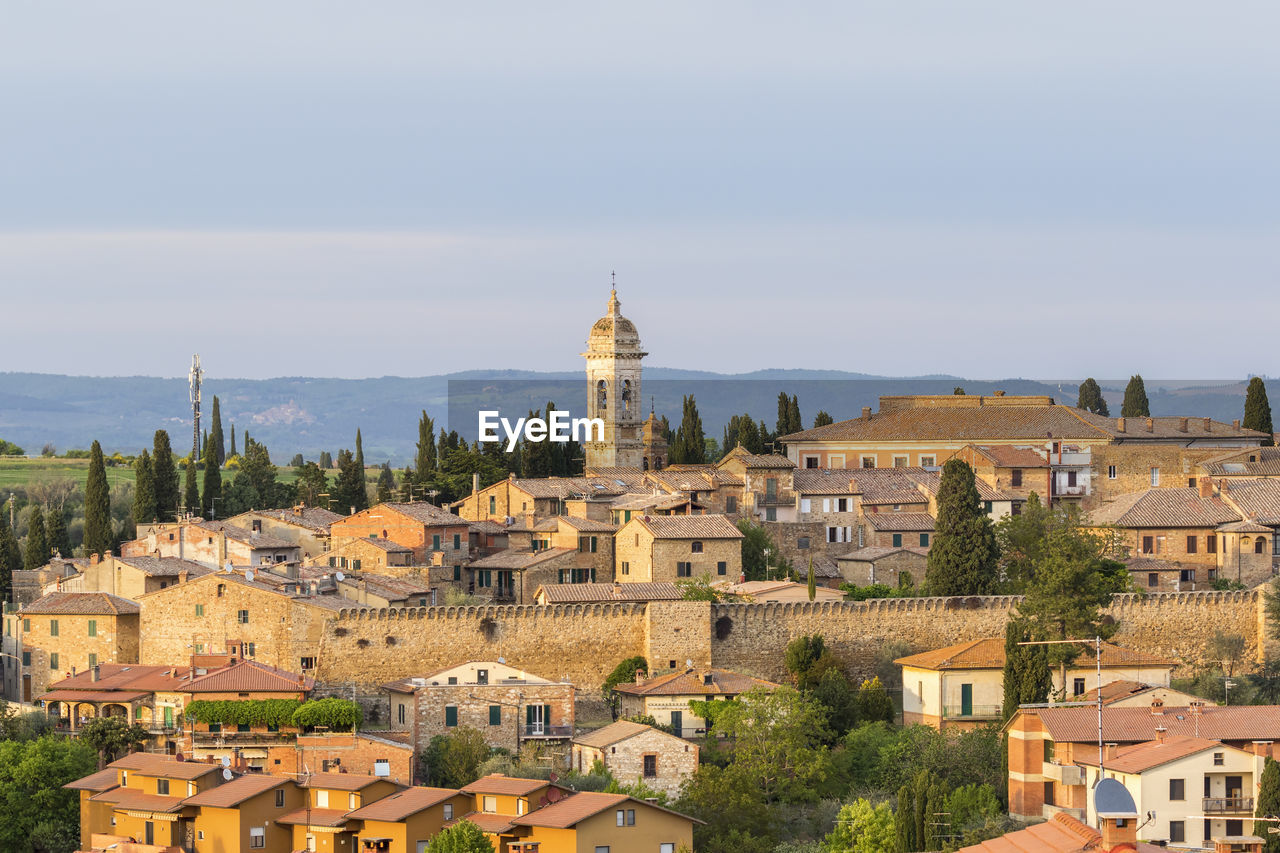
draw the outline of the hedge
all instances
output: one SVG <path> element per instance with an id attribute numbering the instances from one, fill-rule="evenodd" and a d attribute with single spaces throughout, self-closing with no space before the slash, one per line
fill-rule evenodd
<path id="1" fill-rule="evenodd" d="M 332 731 L 350 731 L 359 727 L 362 717 L 360 706 L 348 700 L 331 697 L 325 699 L 302 701 L 291 699 L 239 700 L 194 700 L 183 710 L 186 717 L 206 724 L 215 723 L 232 726 L 290 726 L 309 731 L 323 726 Z"/>

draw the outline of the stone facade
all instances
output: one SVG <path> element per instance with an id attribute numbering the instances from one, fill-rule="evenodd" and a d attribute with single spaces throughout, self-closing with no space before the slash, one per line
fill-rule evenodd
<path id="1" fill-rule="evenodd" d="M 674 796 L 678 795 L 681 787 L 698 767 L 699 748 L 683 739 L 651 727 L 645 727 L 644 731 L 612 743 L 596 746 L 574 742 L 570 759 L 572 768 L 580 773 L 589 773 L 595 761 L 600 761 L 616 780 L 624 784 L 641 782 L 648 787 Z"/>
<path id="2" fill-rule="evenodd" d="M 435 685 L 429 683 L 408 694 L 392 693 L 391 731 L 408 733 L 410 743 L 419 751 L 426 749 L 434 736 L 450 734 L 465 726 L 479 731 L 491 747 L 517 751 L 522 743 L 552 739 L 566 740 L 573 735 L 575 687 L 567 683 L 511 683 Z M 530 706 L 542 708 L 536 723 L 530 715 Z"/>
<path id="3" fill-rule="evenodd" d="M 8 698 L 31 702 L 47 691 L 49 684 L 102 663 L 139 664 L 139 614 L 20 613 L 4 615 L 5 653 L 5 671 L 7 675 L 4 684 Z"/>
<path id="4" fill-rule="evenodd" d="M 620 304 L 614 289 L 608 304 L 608 313 L 594 324 L 589 335 L 587 351 L 581 354 L 585 358 L 588 389 L 587 418 L 602 420 L 604 427 L 602 440 L 584 441 L 585 463 L 588 468 L 647 467 L 653 454 L 645 454 L 641 381 L 643 352 L 637 330 L 633 323 L 619 313 Z"/>
<path id="5" fill-rule="evenodd" d="M 723 579 L 735 580 L 742 574 L 741 551 L 741 539 L 657 538 L 645 525 L 642 518 L 634 518 L 617 532 L 616 580 L 623 583 L 656 581 L 671 582 L 708 575 L 713 581 Z"/>
<path id="6" fill-rule="evenodd" d="M 334 548 L 342 548 L 353 539 L 380 538 L 410 548 L 413 554 L 412 562 L 416 564 L 430 563 L 451 565 L 464 563 L 469 558 L 469 525 L 461 518 L 445 510 L 439 510 L 428 504 L 402 504 L 384 503 L 332 523 L 330 530 Z"/>
<path id="7" fill-rule="evenodd" d="M 1220 456 L 1225 452 L 1222 447 L 1190 448 L 1175 444 L 1121 444 L 1093 446 L 1091 465 L 1091 494 L 1085 505 L 1087 509 L 1111 501 L 1120 496 L 1153 488 L 1176 488 L 1197 487 L 1200 474 L 1199 463 L 1211 457 Z M 1144 419 L 1127 419 L 1128 423 L 1141 425 Z"/>

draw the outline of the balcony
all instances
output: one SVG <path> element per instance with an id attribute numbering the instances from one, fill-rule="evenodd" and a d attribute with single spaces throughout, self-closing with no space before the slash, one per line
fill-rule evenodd
<path id="1" fill-rule="evenodd" d="M 1254 799 L 1250 797 L 1228 797 L 1224 798 L 1202 798 L 1202 809 L 1205 814 L 1243 814 L 1252 815 L 1254 811 Z"/>
<path id="2" fill-rule="evenodd" d="M 1047 779 L 1057 782 L 1062 785 L 1073 786 L 1085 784 L 1085 778 L 1083 768 L 1073 764 L 1059 764 L 1051 762 L 1045 762 L 1042 767 L 1042 775 Z"/>
<path id="3" fill-rule="evenodd" d="M 297 732 L 266 732 L 262 731 L 252 732 L 224 731 L 219 732 L 197 731 L 192 734 L 193 745 L 204 747 L 244 746 L 253 745 L 274 745 L 296 741 Z"/>
<path id="4" fill-rule="evenodd" d="M 757 492 L 753 493 L 755 506 L 760 507 L 773 507 L 794 506 L 796 502 L 796 496 L 794 492 L 786 490 L 780 490 L 776 494 L 770 495 L 766 493 Z"/>
<path id="5" fill-rule="evenodd" d="M 1081 497 L 1087 494 L 1087 489 L 1084 485 L 1068 486 L 1059 486 L 1055 485 L 1053 492 L 1053 497 Z"/>
<path id="6" fill-rule="evenodd" d="M 521 739 L 541 738 L 554 739 L 564 739 L 573 737 L 573 726 L 560 726 L 535 724 L 521 726 Z"/>
<path id="7" fill-rule="evenodd" d="M 942 718 L 950 720 L 976 720 L 997 719 L 1001 718 L 1001 705 L 944 705 Z"/>
<path id="8" fill-rule="evenodd" d="M 1091 452 L 1063 452 L 1060 454 L 1050 454 L 1050 460 L 1053 467 L 1088 467 L 1091 463 Z"/>

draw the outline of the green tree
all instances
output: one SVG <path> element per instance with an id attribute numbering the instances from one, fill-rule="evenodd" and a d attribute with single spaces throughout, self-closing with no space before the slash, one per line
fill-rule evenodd
<path id="1" fill-rule="evenodd" d="M 426 849 L 427 853 L 493 853 L 494 848 L 491 842 L 475 824 L 465 819 L 440 831 L 429 840 Z"/>
<path id="2" fill-rule="evenodd" d="M 202 516 L 212 520 L 215 516 L 216 505 L 215 500 L 219 500 L 222 492 L 222 482 L 218 459 L 218 444 L 211 440 L 205 447 L 201 511 Z"/>
<path id="3" fill-rule="evenodd" d="M 855 706 L 857 713 L 857 717 L 860 722 L 873 722 L 882 721 L 888 723 L 893 721 L 895 714 L 894 703 L 877 675 L 871 679 L 862 681 L 855 698 Z"/>
<path id="4" fill-rule="evenodd" d="M 1280 704 L 1280 661 L 1269 657 L 1256 672 L 1247 674 L 1246 678 L 1253 693 L 1254 702 L 1269 705 Z"/>
<path id="5" fill-rule="evenodd" d="M 176 519 L 180 497 L 179 478 L 168 434 L 165 430 L 157 430 L 154 437 L 152 460 L 153 480 L 154 484 L 153 488 L 156 511 L 155 516 L 161 521 L 172 521 Z"/>
<path id="6" fill-rule="evenodd" d="M 215 452 L 216 467 L 220 467 L 225 464 L 227 455 L 221 418 L 219 397 L 215 395 L 213 399 L 211 418 L 212 423 L 209 438 L 206 442 L 206 448 L 211 442 L 214 446 Z"/>
<path id="7" fill-rule="evenodd" d="M 1005 660 L 1003 671 L 1003 716 L 1006 721 L 1015 713 L 1021 704 L 1047 702 L 1051 685 L 1047 646 L 1026 646 L 1018 644 L 1033 639 L 1029 626 L 1021 619 L 1012 619 L 1006 625 Z"/>
<path id="8" fill-rule="evenodd" d="M 9 525 L 8 514 L 0 503 L 0 601 L 12 601 L 12 572 L 23 569 L 23 562 L 21 550 Z"/>
<path id="9" fill-rule="evenodd" d="M 1264 764 L 1264 768 L 1259 780 L 1259 788 L 1256 803 L 1255 817 L 1280 818 L 1280 765 L 1273 758 L 1267 757 Z M 1266 853 L 1280 853 L 1280 835 L 1272 834 L 1267 830 L 1277 824 L 1268 822 L 1258 822 L 1254 824 L 1253 833 L 1257 836 L 1266 840 Z"/>
<path id="10" fill-rule="evenodd" d="M 72 556 L 72 549 L 70 544 L 65 515 L 61 505 L 49 506 L 45 511 L 46 529 L 46 536 L 51 553 L 59 555 L 65 558 Z"/>
<path id="11" fill-rule="evenodd" d="M 1036 561 L 1043 557 L 1043 552 L 1048 540 L 1047 533 L 1054 523 L 1053 512 L 1042 504 L 1037 493 L 1032 491 L 1019 515 L 1006 515 L 996 526 L 996 535 L 1000 556 L 1000 571 L 1004 579 L 1003 591 L 1012 594 L 1021 594 L 1032 580 Z"/>
<path id="12" fill-rule="evenodd" d="M 816 597 L 816 578 L 812 555 L 810 553 L 807 576 L 807 592 L 808 600 L 812 602 Z"/>
<path id="13" fill-rule="evenodd" d="M 683 578 L 677 579 L 676 584 L 682 591 L 684 601 L 699 601 L 718 602 L 724 599 L 724 595 L 712 585 L 710 573 L 704 573 L 696 578 Z"/>
<path id="14" fill-rule="evenodd" d="M 620 711 L 620 698 L 613 688 L 620 684 L 634 683 L 637 672 L 648 673 L 649 669 L 646 659 L 642 656 L 634 656 L 621 661 L 606 678 L 601 690 L 603 697 L 610 708 L 613 719 L 617 721 Z"/>
<path id="15" fill-rule="evenodd" d="M 1229 678 L 1234 675 L 1234 669 L 1244 655 L 1246 647 L 1246 638 L 1238 633 L 1227 633 L 1218 628 L 1205 646 L 1205 657 L 1209 660 L 1220 663 L 1225 676 Z"/>
<path id="16" fill-rule="evenodd" d="M 788 686 L 773 689 L 755 688 L 740 695 L 737 701 L 720 711 L 708 734 L 708 739 L 724 738 L 732 745 L 732 768 L 735 776 L 761 793 L 767 801 L 808 802 L 816 798 L 818 785 L 825 780 L 829 772 L 830 758 L 824 742 L 829 735 L 822 705 Z"/>
<path id="17" fill-rule="evenodd" d="M 354 456 L 349 450 L 343 449 L 338 453 L 337 464 L 339 472 L 332 491 L 333 504 L 336 512 L 345 514 L 356 510 L 359 494 L 365 491 L 363 471 L 358 468 Z"/>
<path id="18" fill-rule="evenodd" d="M 419 427 L 419 436 L 416 448 L 415 464 L 414 468 L 416 476 L 424 483 L 438 469 L 438 457 L 434 421 L 423 409 L 420 416 Z"/>
<path id="19" fill-rule="evenodd" d="M 91 446 L 89 467 L 86 484 L 85 505 L 84 549 L 86 554 L 105 554 L 111 551 L 113 532 L 110 511 L 110 492 L 105 470 L 105 463 L 100 443 L 95 440 Z"/>
<path id="20" fill-rule="evenodd" d="M 1263 432 L 1268 436 L 1261 442 L 1265 446 L 1272 446 L 1274 442 L 1274 429 L 1270 407 L 1265 384 L 1261 377 L 1254 376 L 1250 381 L 1247 390 L 1242 427 Z"/>
<path id="21" fill-rule="evenodd" d="M 1077 408 L 1103 416 L 1109 416 L 1109 411 L 1100 387 L 1093 378 L 1087 378 L 1079 387 Z"/>
<path id="22" fill-rule="evenodd" d="M 967 784 L 954 789 L 948 798 L 945 811 L 949 816 L 950 827 L 953 834 L 963 834 L 994 819 L 998 819 L 1003 811 L 998 797 L 994 789 L 988 784 Z"/>
<path id="23" fill-rule="evenodd" d="M 1140 375 L 1133 375 L 1129 381 L 1125 390 L 1122 406 L 1121 416 L 1127 418 L 1150 417 L 1150 407 L 1143 380 Z"/>
<path id="24" fill-rule="evenodd" d="M 807 690 L 816 685 L 821 679 L 825 670 L 838 665 L 833 656 L 825 647 L 825 638 L 820 634 L 797 636 L 787 644 L 784 655 L 784 663 L 798 689 Z"/>
<path id="25" fill-rule="evenodd" d="M 108 717 L 94 718 L 81 726 L 78 736 L 98 753 L 100 767 L 115 760 L 123 753 L 131 751 L 133 747 L 143 744 L 149 737 L 147 730 L 138 723 L 129 724 L 121 717 Z"/>
<path id="26" fill-rule="evenodd" d="M 327 508 L 326 498 L 321 495 L 328 495 L 329 491 L 327 478 L 323 470 L 314 462 L 306 462 L 301 468 L 297 469 L 295 483 L 298 500 L 309 506 Z"/>
<path id="27" fill-rule="evenodd" d="M 770 566 L 774 567 L 773 572 L 786 565 L 779 557 L 780 550 L 763 526 L 755 523 L 748 519 L 740 519 L 736 525 L 743 534 L 741 547 L 743 574 L 748 581 L 765 579 L 770 572 Z"/>
<path id="28" fill-rule="evenodd" d="M 938 506 L 934 540 L 927 559 L 926 581 L 930 594 L 946 596 L 987 594 L 995 590 L 997 579 L 998 551 L 995 534 L 990 520 L 983 511 L 972 468 L 962 460 L 950 459 L 943 466 L 937 498 Z"/>
<path id="29" fill-rule="evenodd" d="M 229 443 L 228 456 L 234 456 L 238 455 L 237 450 L 234 422 L 233 424 L 232 422 L 230 432 L 230 438 Z"/>
<path id="30" fill-rule="evenodd" d="M 133 510 L 133 517 L 136 525 L 149 524 L 157 519 L 157 512 L 153 466 L 150 453 L 144 448 L 140 455 L 135 460 L 134 466 L 135 472 L 135 484 Z"/>
<path id="31" fill-rule="evenodd" d="M 669 457 L 671 464 L 701 464 L 705 462 L 706 447 L 704 430 L 693 395 L 684 395 L 683 400 L 683 411 L 681 424 L 676 431 L 674 440 L 669 448 Z"/>
<path id="32" fill-rule="evenodd" d="M 953 389 L 953 395 L 962 396 L 966 395 L 965 389 L 961 386 L 955 386 Z"/>
<path id="33" fill-rule="evenodd" d="M 723 767 L 713 763 L 702 763 L 688 780 L 676 805 L 676 810 L 705 821 L 694 828 L 695 847 L 701 853 L 770 853 L 776 842 L 774 834 L 778 820 L 772 805 L 761 791 L 752 787 L 733 764 Z"/>
<path id="34" fill-rule="evenodd" d="M 473 728 L 462 726 L 447 735 L 437 735 L 432 738 L 428 747 L 423 753 L 423 762 L 432 784 L 438 787 L 460 788 L 478 779 L 478 768 L 490 756 L 491 751 L 482 733 Z"/>
<path id="35" fill-rule="evenodd" d="M 186 462 L 185 469 L 183 500 L 183 506 L 187 512 L 199 514 L 201 506 L 198 479 L 198 472 L 194 457 L 188 457 Z"/>
<path id="36" fill-rule="evenodd" d="M 78 847 L 80 810 L 78 791 L 63 789 L 64 785 L 94 773 L 97 761 L 93 748 L 79 738 L 45 736 L 37 739 L 0 741 L 0 813 L 5 816 L 0 822 L 0 849 L 14 853 L 35 853 L 42 849 L 51 853 L 70 853 Z M 70 846 L 36 848 L 37 839 L 46 842 L 60 838 Z"/>
<path id="37" fill-rule="evenodd" d="M 388 462 L 384 462 L 380 469 L 376 487 L 376 500 L 380 503 L 391 501 L 396 487 L 395 476 L 393 471 Z"/>
<path id="38" fill-rule="evenodd" d="M 894 813 L 887 803 L 880 803 L 873 807 L 867 799 L 861 798 L 842 807 L 837 815 L 835 829 L 825 838 L 826 850 L 830 853 L 897 853 L 897 833 Z"/>
<path id="39" fill-rule="evenodd" d="M 829 413 L 824 410 L 819 410 L 814 419 L 813 427 L 816 428 L 834 423 L 834 419 Z"/>
<path id="40" fill-rule="evenodd" d="M 362 446 L 362 439 L 361 430 L 357 428 L 354 463 L 359 475 L 359 488 L 352 488 L 352 497 L 356 499 L 354 505 L 358 513 L 369 508 L 365 461 Z"/>
<path id="41" fill-rule="evenodd" d="M 40 507 L 33 505 L 31 509 L 24 551 L 24 569 L 29 570 L 34 570 L 46 565 L 49 561 L 51 554 L 47 539 L 43 516 Z"/>
<path id="42" fill-rule="evenodd" d="M 260 502 L 255 508 L 276 508 L 289 506 L 296 497 L 296 491 L 277 482 L 277 468 L 272 462 L 266 446 L 252 439 L 246 431 L 244 435 L 244 450 L 240 469 L 247 477 Z"/>

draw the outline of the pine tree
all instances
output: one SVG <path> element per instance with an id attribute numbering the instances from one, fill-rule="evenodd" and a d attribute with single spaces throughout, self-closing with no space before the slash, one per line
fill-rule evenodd
<path id="1" fill-rule="evenodd" d="M 395 476 L 388 462 L 384 462 L 381 468 L 377 482 L 376 489 L 376 498 L 379 503 L 391 501 L 395 487 Z"/>
<path id="2" fill-rule="evenodd" d="M 683 410 L 682 421 L 676 432 L 674 441 L 669 449 L 670 463 L 675 464 L 705 464 L 706 448 L 705 436 L 694 396 L 686 394 L 683 398 Z"/>
<path id="3" fill-rule="evenodd" d="M 834 422 L 833 418 L 829 413 L 824 410 L 820 410 L 815 416 L 814 420 L 813 427 L 816 428 L 830 424 Z"/>
<path id="4" fill-rule="evenodd" d="M 237 450 L 235 427 L 234 423 L 231 423 L 230 438 L 228 454 L 230 456 L 234 456 L 238 455 Z"/>
<path id="5" fill-rule="evenodd" d="M 1021 704 L 1046 702 L 1052 685 L 1047 654 L 1045 646 L 1025 646 L 1018 643 L 1034 639 L 1027 624 L 1020 619 L 1009 620 L 1006 627 L 1005 662 L 1003 673 L 1003 716 L 1006 721 L 1015 713 Z"/>
<path id="6" fill-rule="evenodd" d="M 61 506 L 47 508 L 45 515 L 46 527 L 46 536 L 51 552 L 64 557 L 71 557 L 71 549 L 65 515 Z"/>
<path id="7" fill-rule="evenodd" d="M 983 512 L 972 468 L 961 460 L 952 458 L 943 466 L 937 498 L 938 506 L 934 540 L 927 558 L 926 579 L 930 594 L 944 596 L 989 594 L 993 591 L 997 580 L 997 562 L 999 554 L 991 521 Z"/>
<path id="8" fill-rule="evenodd" d="M 198 473 L 194 458 L 188 457 L 185 467 L 185 483 L 182 504 L 185 512 L 199 514 L 201 507 L 198 480 Z"/>
<path id="9" fill-rule="evenodd" d="M 217 460 L 218 446 L 214 441 L 206 444 L 204 459 L 203 483 L 201 497 L 201 516 L 211 520 L 215 517 L 216 505 L 215 501 L 220 497 L 222 490 L 222 484 L 220 470 Z"/>
<path id="10" fill-rule="evenodd" d="M 1150 417 L 1150 407 L 1143 380 L 1140 375 L 1133 375 L 1126 386 L 1122 406 L 1121 416 L 1127 418 Z"/>
<path id="11" fill-rule="evenodd" d="M 354 456 L 349 450 L 344 449 L 339 452 L 337 462 L 339 473 L 331 494 L 334 504 L 334 511 L 344 514 L 350 512 L 358 503 L 358 495 L 364 491 L 363 471 L 357 467 Z"/>
<path id="12" fill-rule="evenodd" d="M 43 516 L 39 506 L 33 505 L 29 521 L 24 553 L 24 569 L 29 570 L 38 569 L 48 563 L 51 555 L 47 540 Z"/>
<path id="13" fill-rule="evenodd" d="M 1254 376 L 1250 381 L 1248 387 L 1242 424 L 1243 428 L 1255 430 L 1266 433 L 1267 437 L 1262 442 L 1263 446 L 1272 446 L 1274 442 L 1274 427 L 1265 384 L 1261 377 Z"/>
<path id="14" fill-rule="evenodd" d="M 179 488 L 179 478 L 168 435 L 165 430 L 157 430 L 155 434 L 152 458 L 153 488 L 156 512 L 155 516 L 161 521 L 173 521 L 176 517 L 180 497 Z"/>
<path id="15" fill-rule="evenodd" d="M 213 399 L 211 418 L 212 423 L 211 430 L 206 446 L 211 441 L 215 448 L 217 466 L 224 466 L 227 455 L 221 418 L 219 397 L 215 395 Z"/>
<path id="16" fill-rule="evenodd" d="M 1087 378 L 1079 387 L 1077 408 L 1103 416 L 1109 416 L 1108 408 L 1099 385 L 1093 378 Z"/>
<path id="17" fill-rule="evenodd" d="M 1275 759 L 1267 757 L 1260 777 L 1255 813 L 1255 817 L 1280 817 L 1280 764 Z M 1268 828 L 1277 825 L 1269 822 L 1254 823 L 1253 834 L 1266 840 L 1265 850 L 1269 853 L 1280 853 L 1280 835 L 1269 833 Z"/>
<path id="18" fill-rule="evenodd" d="M 136 525 L 148 524 L 156 520 L 157 515 L 154 476 L 151 454 L 144 448 L 142 452 L 135 460 L 134 466 L 135 472 L 135 485 L 133 505 L 133 518 Z"/>
<path id="19" fill-rule="evenodd" d="M 100 443 L 95 440 L 91 446 L 89 470 L 86 483 L 85 502 L 84 550 L 86 555 L 98 554 L 102 555 L 110 552 L 113 544 L 113 531 L 110 510 L 110 495 L 105 469 L 105 463 Z"/>
<path id="20" fill-rule="evenodd" d="M 439 467 L 434 421 L 423 409 L 420 416 L 419 429 L 419 436 L 417 444 L 414 469 L 419 482 L 424 484 L 437 471 Z"/>

